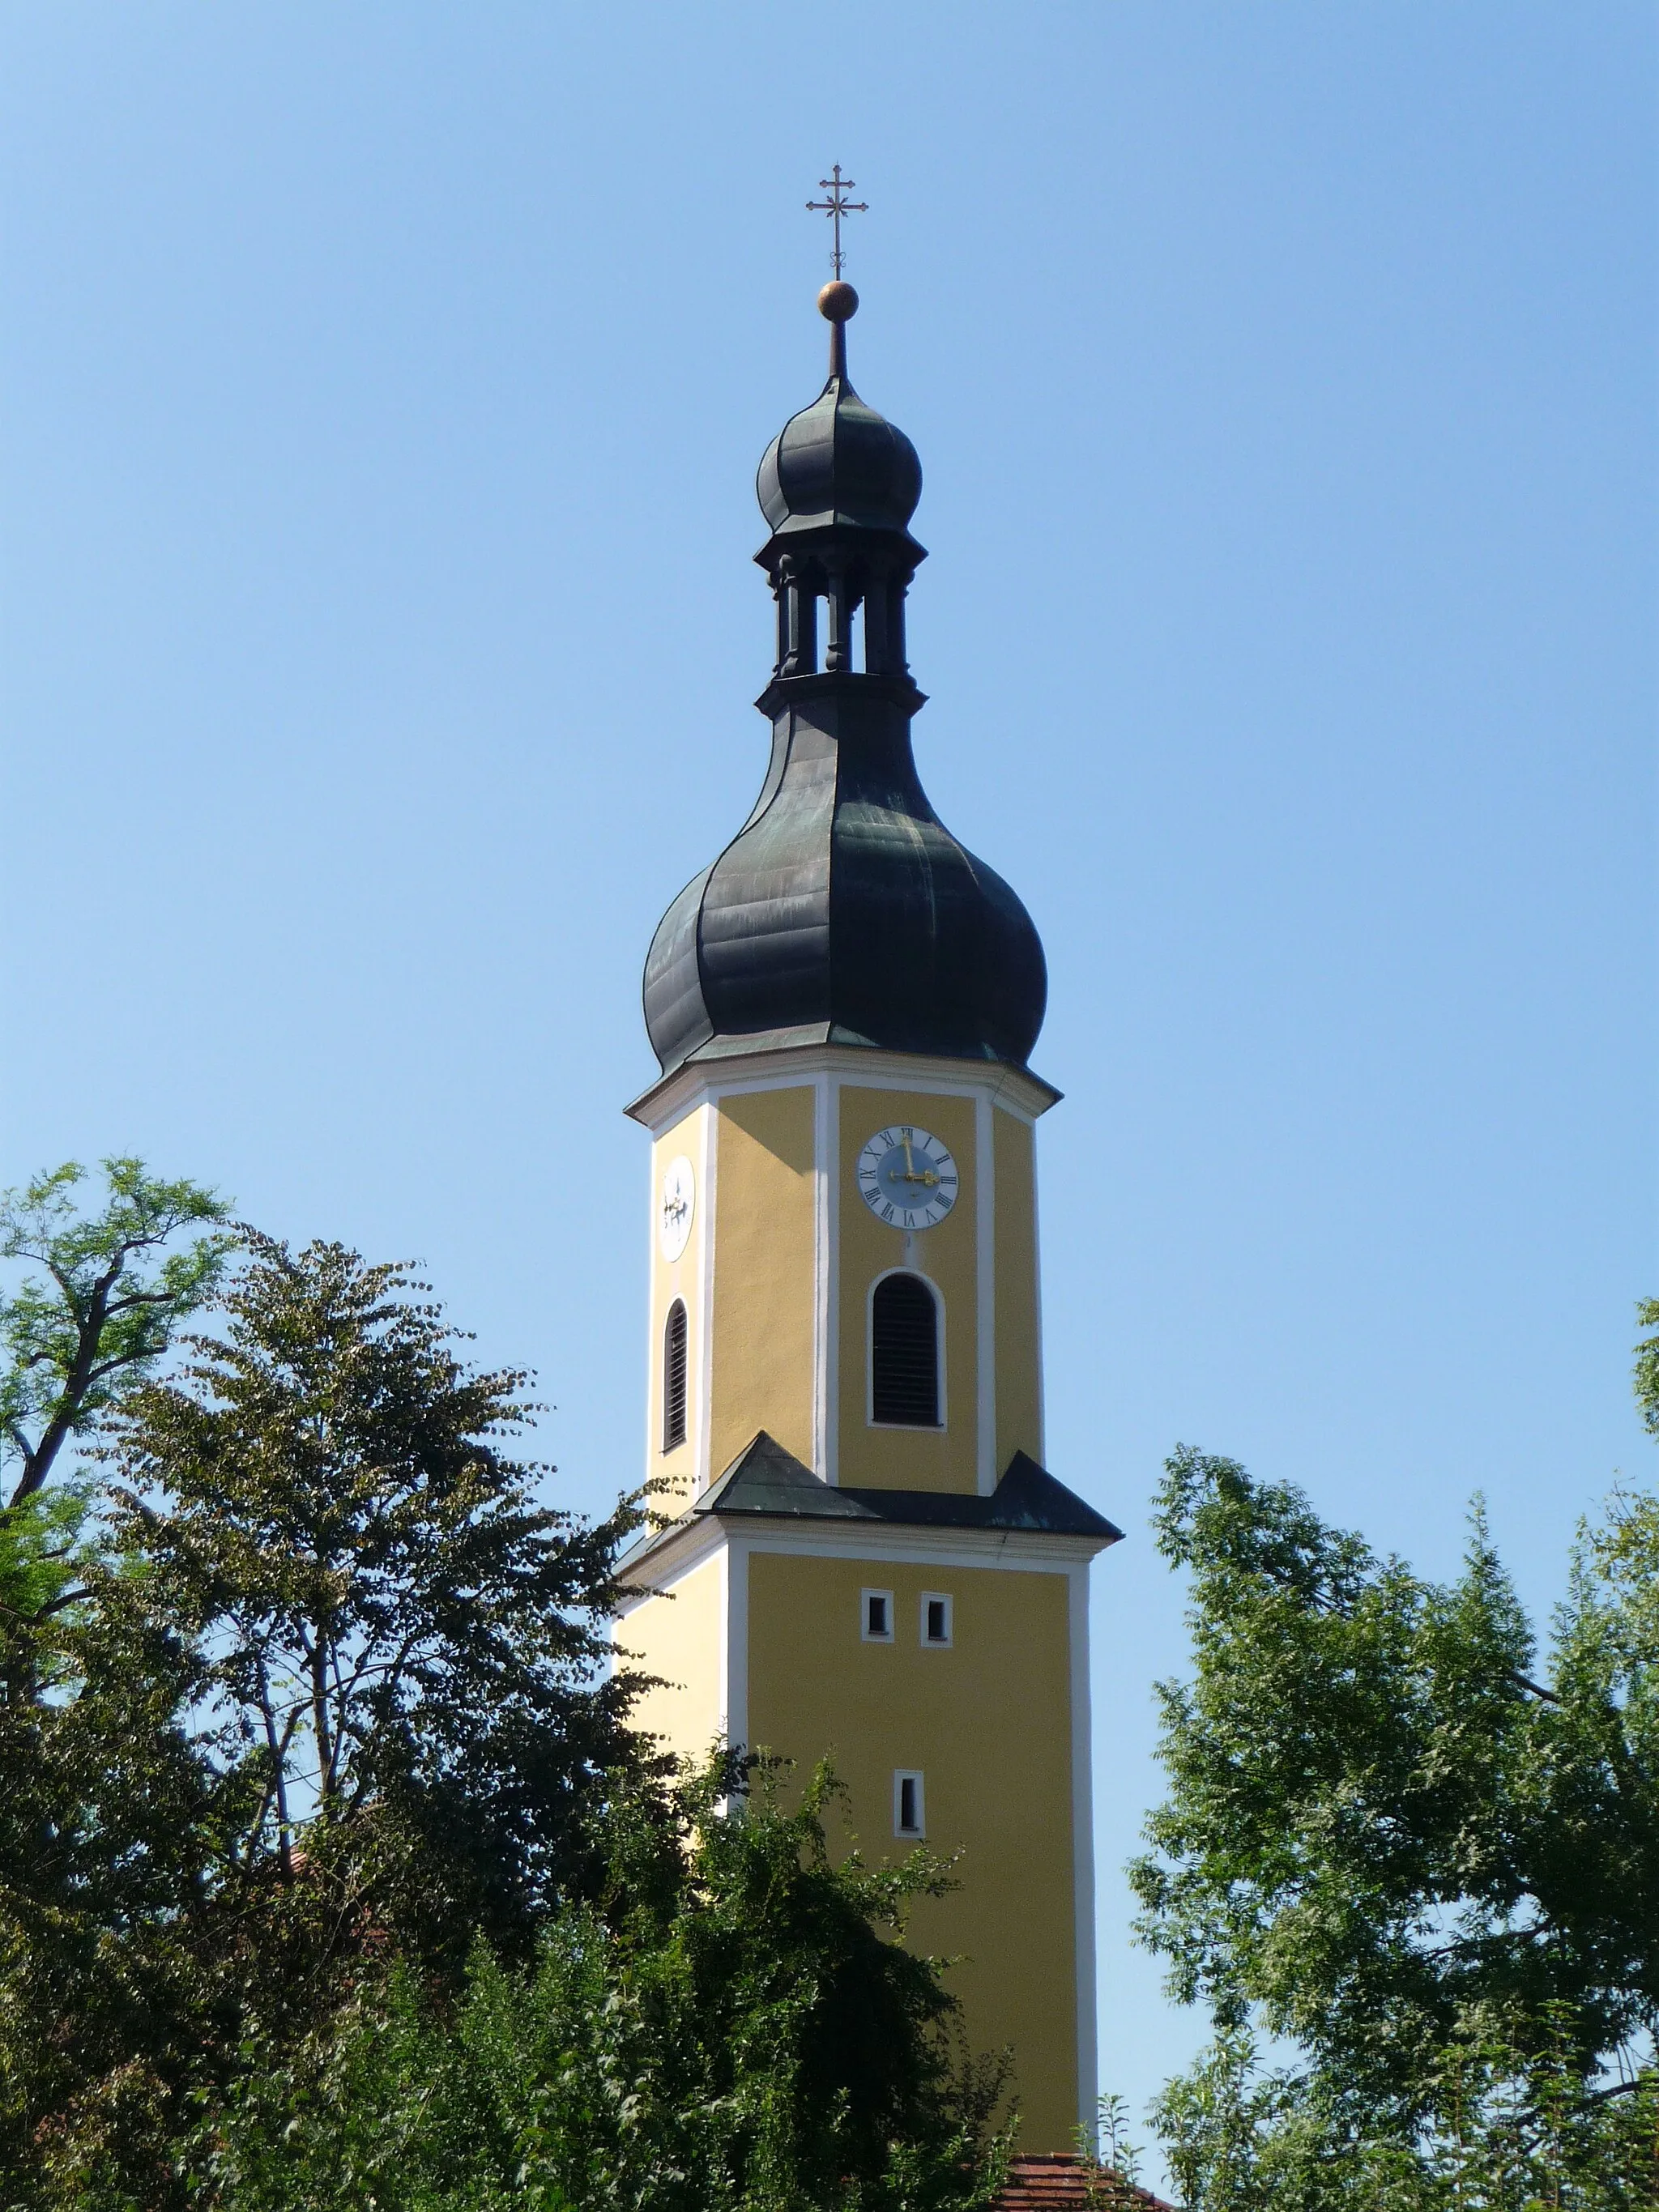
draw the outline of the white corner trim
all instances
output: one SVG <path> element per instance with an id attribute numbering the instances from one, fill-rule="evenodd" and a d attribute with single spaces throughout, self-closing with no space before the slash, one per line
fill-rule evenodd
<path id="1" fill-rule="evenodd" d="M 717 1725 L 720 1738 L 725 1743 L 730 1744 L 729 1719 L 731 1695 L 730 1635 L 729 1631 L 732 1571 L 730 1545 L 721 1545 L 715 1559 L 719 1589 L 716 1664 L 717 1680 Z"/>
<path id="2" fill-rule="evenodd" d="M 1031 1191 L 1033 1276 L 1036 1382 L 1037 1462 L 1046 1467 L 1046 1414 L 1041 1248 L 1041 1216 L 1036 1128 L 1032 1132 L 1032 1185 Z"/>
<path id="3" fill-rule="evenodd" d="M 976 1481 L 980 1495 L 994 1492 L 998 1478 L 996 1435 L 996 1290 L 994 1233 L 994 1111 L 989 1097 L 981 1094 L 975 1100 L 976 1352 L 977 1387 L 976 1424 Z"/>
<path id="4" fill-rule="evenodd" d="M 1079 2124 L 1091 2132 L 1097 2124 L 1097 2031 L 1089 1618 L 1089 1571 L 1086 1563 L 1073 1566 L 1069 1572 L 1070 1680 L 1075 1971 L 1076 1976 Z"/>
<path id="5" fill-rule="evenodd" d="M 646 1297 L 647 1374 L 644 1397 L 645 1430 L 642 1480 L 650 1481 L 659 1471 L 657 1445 L 661 1436 L 658 1397 L 660 1380 L 656 1313 L 660 1260 L 657 1235 L 657 1133 L 653 1131 L 647 1164 L 646 1248 L 649 1255 Z"/>
<path id="6" fill-rule="evenodd" d="M 817 1077 L 815 1087 L 815 1152 L 817 1183 L 817 1263 L 816 1285 L 817 1366 L 817 1443 L 819 1455 L 817 1471 L 828 1484 L 837 1484 L 840 1389 L 839 1355 L 840 1097 L 837 1079 L 827 1070 Z"/>
<path id="7" fill-rule="evenodd" d="M 700 1300 L 700 1340 L 696 1349 L 696 1371 L 698 1376 L 692 1495 L 700 1495 L 721 1471 L 712 1468 L 713 1354 L 714 1337 L 716 1178 L 717 1156 L 716 1110 L 706 1101 L 701 1108 L 701 1179 L 703 1200 L 702 1236 L 699 1249 L 701 1269 Z"/>

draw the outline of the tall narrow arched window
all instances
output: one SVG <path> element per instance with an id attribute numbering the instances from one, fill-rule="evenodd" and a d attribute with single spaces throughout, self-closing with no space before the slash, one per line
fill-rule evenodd
<path id="1" fill-rule="evenodd" d="M 939 1305 L 930 1285 L 918 1275 L 895 1272 L 877 1283 L 872 1301 L 872 1419 L 884 1425 L 933 1427 L 941 1425 Z"/>
<path id="2" fill-rule="evenodd" d="M 669 1310 L 665 1327 L 663 1364 L 663 1450 L 667 1453 L 685 1443 L 687 1431 L 688 1324 L 684 1303 L 676 1298 Z"/>

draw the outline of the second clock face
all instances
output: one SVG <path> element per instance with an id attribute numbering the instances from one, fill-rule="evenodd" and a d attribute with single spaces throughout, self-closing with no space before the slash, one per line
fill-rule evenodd
<path id="1" fill-rule="evenodd" d="M 659 1226 L 660 1248 L 664 1260 L 671 1263 L 679 1259 L 690 1238 L 695 1209 L 696 1187 L 694 1172 L 690 1160 L 682 1154 L 671 1161 L 663 1173 L 659 1205 Z"/>
<path id="2" fill-rule="evenodd" d="M 941 1140 L 925 1130 L 908 1125 L 896 1125 L 876 1133 L 861 1148 L 856 1170 L 860 1194 L 878 1218 L 904 1231 L 930 1228 L 943 1219 L 957 1201 L 960 1176 L 953 1158 Z"/>

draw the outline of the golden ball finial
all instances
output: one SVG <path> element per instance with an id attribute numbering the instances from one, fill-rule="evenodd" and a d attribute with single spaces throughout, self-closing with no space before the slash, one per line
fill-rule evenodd
<path id="1" fill-rule="evenodd" d="M 853 285 L 837 277 L 824 285 L 817 297 L 818 312 L 831 323 L 844 324 L 856 313 L 859 304 L 859 296 Z"/>

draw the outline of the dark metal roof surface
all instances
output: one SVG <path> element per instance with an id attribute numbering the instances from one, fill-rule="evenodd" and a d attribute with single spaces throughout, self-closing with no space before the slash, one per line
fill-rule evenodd
<path id="1" fill-rule="evenodd" d="M 1104 1545 L 1121 1540 L 1122 1532 L 1022 1451 L 1015 1453 L 995 1492 L 988 1497 L 959 1492 L 833 1486 L 829 1484 L 762 1430 L 692 1509 L 700 1514 L 872 1522 L 908 1527 L 1000 1530 L 1090 1537 Z"/>
<path id="2" fill-rule="evenodd" d="M 773 720 L 772 755 L 757 804 L 738 836 L 675 899 L 655 933 L 643 978 L 646 1025 L 665 1074 L 696 1055 L 794 1034 L 911 1054 L 1026 1065 L 1046 1010 L 1046 969 L 1036 927 L 1012 889 L 945 827 L 926 798 L 914 762 L 909 724 L 925 701 L 904 669 L 902 600 L 922 550 L 908 533 L 922 481 L 914 447 L 853 391 L 839 353 L 823 392 L 784 427 L 763 460 L 757 489 L 773 535 L 760 557 L 778 591 L 874 595 L 887 610 L 884 653 L 867 672 L 784 657 L 758 704 Z"/>
<path id="3" fill-rule="evenodd" d="M 643 979 L 646 1025 L 665 1073 L 712 1040 L 823 1024 L 833 1040 L 917 1054 L 1026 1064 L 1046 1010 L 1047 969 L 1036 929 L 1014 890 L 940 823 L 921 786 L 910 746 L 910 688 L 887 678 L 827 673 L 774 681 L 774 750 L 760 799 L 744 829 L 673 902 L 653 938 Z"/>
<path id="4" fill-rule="evenodd" d="M 843 375 L 832 374 L 817 399 L 792 417 L 767 448 L 757 473 L 757 493 L 766 521 L 777 535 L 832 527 L 904 531 L 921 497 L 922 471 L 910 440 L 863 400 Z"/>

